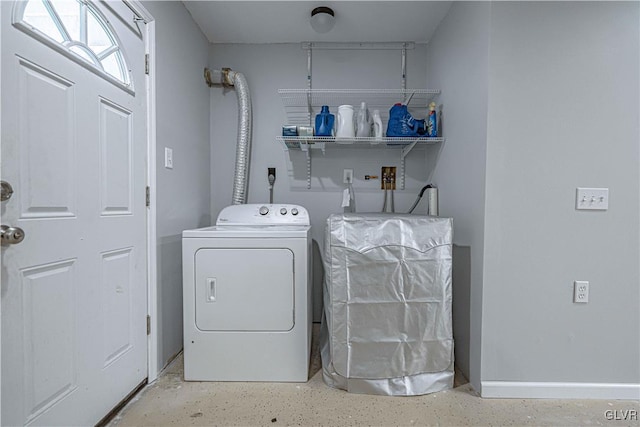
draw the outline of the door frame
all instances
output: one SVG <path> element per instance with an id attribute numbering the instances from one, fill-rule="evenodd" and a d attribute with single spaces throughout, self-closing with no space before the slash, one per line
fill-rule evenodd
<path id="1" fill-rule="evenodd" d="M 0 304 L 0 365 L 1 367 L 2 344 L 2 335 L 1 331 L 2 331 L 1 325 L 2 313 L 2 304 Z M 0 100 L 2 96 L 1 93 L 1 89 L 2 85 L 1 83 L 2 75 L 1 77 L 2 63 L 2 56 L 0 53 Z M 0 137 L 2 134 L 2 114 L 1 101 L 0 104 Z M 1 386 L 0 388 L 0 421 L 2 418 L 2 408 L 1 401 L 2 403 L 1 394 Z M 2 154 L 2 150 L 0 148 L 0 176 L 1 174 Z M 2 21 L 2 7 L 0 7 L 0 24 Z M 0 368 L 0 383 L 2 382 L 1 371 L 2 371 Z M 0 281 L 0 287 L 1 285 L 1 279 Z"/>
<path id="2" fill-rule="evenodd" d="M 157 267 L 157 241 L 156 178 L 156 94 L 155 59 L 156 46 L 155 31 L 155 19 L 143 5 L 140 0 L 121 0 L 145 25 L 145 52 L 148 56 L 148 72 L 146 76 L 147 134 L 147 185 L 149 189 L 149 205 L 147 209 L 147 312 L 150 332 L 147 336 L 147 379 L 148 383 L 155 381 L 161 368 L 158 364 L 158 333 L 159 327 L 158 310 Z"/>

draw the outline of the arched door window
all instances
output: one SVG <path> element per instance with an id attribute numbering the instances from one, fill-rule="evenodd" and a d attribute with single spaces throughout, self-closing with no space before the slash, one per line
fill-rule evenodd
<path id="1" fill-rule="evenodd" d="M 85 0 L 30 0 L 20 5 L 14 24 L 24 31 L 41 39 L 43 35 L 49 42 L 61 47 L 66 51 L 83 60 L 101 73 L 105 73 L 126 86 L 131 87 L 131 80 L 122 49 L 109 23 L 95 6 Z"/>

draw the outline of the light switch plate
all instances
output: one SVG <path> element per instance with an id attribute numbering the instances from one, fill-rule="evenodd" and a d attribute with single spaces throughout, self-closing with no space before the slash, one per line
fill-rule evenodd
<path id="1" fill-rule="evenodd" d="M 165 147 L 165 168 L 169 169 L 173 169 L 173 151 L 171 148 Z"/>
<path id="2" fill-rule="evenodd" d="M 609 202 L 609 188 L 577 188 L 576 195 L 576 210 L 607 210 Z"/>

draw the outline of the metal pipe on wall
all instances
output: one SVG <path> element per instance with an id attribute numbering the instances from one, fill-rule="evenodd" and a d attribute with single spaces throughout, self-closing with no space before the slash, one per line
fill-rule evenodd
<path id="1" fill-rule="evenodd" d="M 205 68 L 204 73 L 205 81 L 209 87 L 216 85 L 222 85 L 226 87 L 235 86 L 238 103 L 238 126 L 237 135 L 236 158 L 233 188 L 232 204 L 245 204 L 247 200 L 248 180 L 250 156 L 252 125 L 252 116 L 250 95 L 247 81 L 243 74 L 227 68 L 220 70 L 211 70 Z"/>

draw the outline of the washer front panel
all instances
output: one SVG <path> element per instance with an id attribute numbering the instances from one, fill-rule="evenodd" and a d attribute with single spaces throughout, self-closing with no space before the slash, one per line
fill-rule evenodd
<path id="1" fill-rule="evenodd" d="M 289 248 L 204 248 L 198 250 L 195 255 L 195 301 L 196 327 L 203 331 L 234 331 L 241 332 L 264 331 L 288 331 L 294 327 L 294 254 Z"/>

